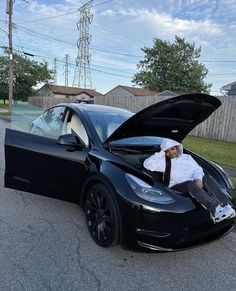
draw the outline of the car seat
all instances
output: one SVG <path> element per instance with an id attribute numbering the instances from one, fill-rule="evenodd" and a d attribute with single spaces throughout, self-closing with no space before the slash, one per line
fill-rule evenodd
<path id="1" fill-rule="evenodd" d="M 90 144 L 89 143 L 88 136 L 83 124 L 82 123 L 80 119 L 79 119 L 77 115 L 73 114 L 70 121 L 68 122 L 67 123 L 66 129 L 67 133 L 72 133 L 72 130 L 78 135 L 85 144 L 86 145 Z"/>

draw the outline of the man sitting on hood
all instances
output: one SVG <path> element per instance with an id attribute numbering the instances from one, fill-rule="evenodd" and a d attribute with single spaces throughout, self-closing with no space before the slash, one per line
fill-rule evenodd
<path id="1" fill-rule="evenodd" d="M 179 142 L 166 138 L 162 140 L 161 151 L 154 154 L 145 160 L 143 166 L 150 171 L 156 171 L 165 173 L 166 169 L 166 157 L 170 159 L 171 163 L 171 169 L 169 179 L 169 187 L 174 190 L 184 193 L 188 193 L 198 201 L 203 207 L 209 211 L 212 219 L 216 223 L 228 218 L 231 218 L 235 216 L 235 210 L 232 208 L 231 203 L 225 194 L 224 194 L 219 186 L 212 177 L 207 175 L 205 177 L 203 170 L 191 156 L 183 153 L 183 146 Z M 203 188 L 203 185 L 207 189 L 207 193 Z"/>

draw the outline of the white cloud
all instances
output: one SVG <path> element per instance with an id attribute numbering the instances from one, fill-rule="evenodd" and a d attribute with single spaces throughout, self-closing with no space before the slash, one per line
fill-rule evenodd
<path id="1" fill-rule="evenodd" d="M 195 42 L 196 47 L 202 46 L 202 60 L 235 60 L 236 50 L 236 40 L 235 36 L 236 26 L 236 0 L 151 0 L 147 1 L 139 0 L 133 0 L 121 1 L 117 0 L 106 4 L 92 8 L 94 16 L 90 31 L 92 38 L 91 47 L 108 51 L 115 51 L 132 55 L 142 55 L 140 48 L 146 46 L 152 46 L 154 36 L 169 41 L 174 41 L 174 35 L 185 37 L 188 42 Z M 47 56 L 51 58 L 56 57 L 62 60 L 67 52 L 70 56 L 71 62 L 75 62 L 77 51 L 76 41 L 80 38 L 76 25 L 80 13 L 74 13 L 42 21 L 35 20 L 53 17 L 73 11 L 79 8 L 86 1 L 70 0 L 59 0 L 55 1 L 37 0 L 29 4 L 23 1 L 15 1 L 14 6 L 13 20 L 16 24 L 18 37 L 14 34 L 14 45 L 22 46 L 27 50 L 31 49 L 35 54 Z M 100 65 L 114 68 L 114 73 L 118 70 L 133 71 L 140 58 L 113 55 L 91 50 L 92 56 L 92 65 Z M 230 73 L 235 80 L 236 74 L 235 63 L 206 63 L 212 75 L 209 75 L 208 82 L 212 82 L 219 87 L 234 80 L 226 76 Z M 5 11 L 0 4 L 0 19 L 6 19 Z M 105 86 L 115 83 L 116 79 L 114 75 Z M 1 44 L 7 43 L 7 38 L 1 34 Z M 7 30 L 6 23 L 0 22 L 0 27 Z M 98 80 L 100 75 L 92 72 L 93 77 Z M 60 64 L 61 73 L 63 77 L 63 64 Z M 26 31 L 20 25 L 35 32 Z M 121 83 L 122 78 L 118 78 L 117 82 Z M 220 73 L 226 77 L 222 80 Z M 31 20 L 36 22 L 22 23 Z M 47 39 L 41 35 L 46 33 Z M 61 39 L 58 43 L 54 38 Z M 94 2 L 95 5 L 103 1 Z M 122 80 L 129 82 L 126 78 Z M 66 44 L 65 42 L 71 43 L 71 45 Z"/>
<path id="2" fill-rule="evenodd" d="M 222 31 L 221 27 L 217 24 L 210 20 L 193 20 L 174 18 L 170 14 L 159 12 L 155 10 L 139 9 L 141 10 L 128 9 L 130 10 L 124 10 L 109 12 L 114 16 L 125 16 L 128 26 L 131 22 L 139 26 L 143 30 L 149 31 L 149 34 L 158 32 L 160 35 L 168 33 L 172 35 L 174 34 L 183 35 L 196 35 L 201 34 L 205 36 L 213 37 L 217 37 L 221 35 Z"/>
<path id="3" fill-rule="evenodd" d="M 115 16 L 116 12 L 114 10 L 108 9 L 102 13 L 102 15 L 107 16 Z"/>

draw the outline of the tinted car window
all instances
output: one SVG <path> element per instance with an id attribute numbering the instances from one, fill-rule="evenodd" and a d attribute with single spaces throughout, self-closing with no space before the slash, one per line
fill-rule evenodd
<path id="1" fill-rule="evenodd" d="M 133 115 L 133 113 L 129 112 L 113 113 L 115 112 L 97 112 L 91 111 L 87 113 L 95 129 L 101 140 L 101 141 L 105 141 L 118 127 Z"/>
<path id="2" fill-rule="evenodd" d="M 31 125 L 31 132 L 37 134 L 43 135 L 54 138 L 57 138 L 62 134 L 63 120 L 64 115 L 65 107 L 61 107 L 59 106 L 48 110 L 39 117 L 34 120 Z"/>
<path id="3" fill-rule="evenodd" d="M 162 141 L 163 138 L 162 137 L 152 136 L 140 136 L 136 137 L 133 137 L 116 140 L 111 142 L 111 146 L 125 146 L 129 145 L 146 146 L 153 146 L 160 145 Z"/>

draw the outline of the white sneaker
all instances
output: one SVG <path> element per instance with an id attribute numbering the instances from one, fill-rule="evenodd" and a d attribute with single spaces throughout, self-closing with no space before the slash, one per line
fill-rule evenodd
<path id="1" fill-rule="evenodd" d="M 232 206 L 229 204 L 225 205 L 224 208 L 226 208 L 230 210 L 231 210 L 232 214 L 227 218 L 229 219 L 234 218 L 236 215 L 236 213 Z"/>
<path id="2" fill-rule="evenodd" d="M 220 205 L 218 205 L 215 210 L 215 212 L 214 216 L 212 216 L 214 223 L 217 223 L 225 219 L 234 217 L 235 216 L 235 212 L 233 208 L 228 206 L 229 205 L 224 206 L 224 207 Z"/>

